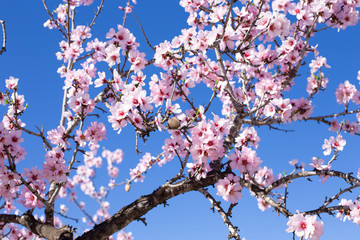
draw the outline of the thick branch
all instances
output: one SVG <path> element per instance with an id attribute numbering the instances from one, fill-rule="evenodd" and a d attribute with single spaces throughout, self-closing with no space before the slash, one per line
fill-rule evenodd
<path id="1" fill-rule="evenodd" d="M 36 220 L 32 214 L 28 211 L 29 212 L 26 212 L 21 216 L 10 214 L 0 214 L 0 222 L 9 223 L 16 223 L 21 225 L 25 227 L 33 233 L 41 237 L 45 238 L 49 240 L 72 240 L 73 238 L 72 230 L 68 227 L 64 227 L 59 229 L 56 228 L 51 225 L 43 223 L 38 220 Z"/>
<path id="2" fill-rule="evenodd" d="M 129 205 L 124 207 L 112 216 L 112 217 L 97 225 L 91 230 L 76 238 L 76 240 L 91 240 L 93 239 L 104 240 L 111 235 L 127 226 L 128 224 L 144 215 L 149 211 L 158 205 L 164 203 L 168 200 L 180 194 L 200 189 L 216 183 L 220 179 L 227 175 L 228 172 L 221 173 L 209 173 L 206 178 L 196 182 L 194 179 L 186 179 L 180 182 L 171 185 L 167 183 L 163 185 L 150 194 L 141 197 Z"/>

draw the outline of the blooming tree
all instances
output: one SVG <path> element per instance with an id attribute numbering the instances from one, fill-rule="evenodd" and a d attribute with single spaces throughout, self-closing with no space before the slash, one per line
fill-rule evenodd
<path id="1" fill-rule="evenodd" d="M 360 133 L 360 92 L 352 81 L 340 83 L 334 95 L 342 110 L 335 113 L 318 114 L 311 101 L 325 90 L 329 80 L 326 76 L 327 60 L 310 41 L 318 32 L 331 28 L 341 31 L 358 23 L 360 2 L 356 0 L 180 0 L 180 4 L 188 14 L 188 28 L 182 29 L 178 36 L 154 46 L 139 21 L 146 43 L 141 45 L 126 24 L 128 17 L 136 17 L 136 1 L 132 0 L 119 7 L 123 15 L 123 22 L 108 30 L 105 36 L 93 36 L 92 28 L 102 13 L 104 0 L 64 0 L 53 10 L 42 0 L 49 19 L 43 26 L 60 32 L 60 49 L 56 54 L 59 64 L 58 73 L 63 82 L 63 103 L 58 106 L 61 116 L 59 125 L 53 129 L 32 129 L 20 118 L 28 111 L 20 80 L 10 75 L 5 81 L 5 90 L 0 93 L 0 102 L 8 110 L 0 123 L 0 194 L 1 198 L 0 235 L 3 239 L 133 239 L 132 233 L 122 229 L 135 220 L 145 221 L 144 214 L 178 195 L 193 191 L 201 192 L 220 215 L 230 232 L 229 238 L 240 239 L 239 229 L 231 220 L 231 212 L 241 199 L 243 191 L 248 191 L 258 203 L 260 211 L 271 209 L 289 219 L 284 231 L 302 239 L 320 239 L 326 225 L 317 217 L 327 213 L 360 225 L 360 203 L 357 198 L 347 199 L 342 197 L 360 186 L 360 171 L 356 170 L 357 176 L 336 170 L 335 160 L 340 159 L 347 140 Z M 304 123 L 315 121 L 328 126 L 332 136 L 324 139 L 323 156 L 315 156 L 304 164 L 290 158 L 289 173 L 275 173 L 257 151 L 262 142 L 257 130 L 266 126 L 278 131 L 294 122 Z M 330 177 L 345 180 L 347 187 L 326 198 L 322 205 L 309 209 L 293 209 L 288 206 L 289 195 L 288 186 L 299 179 L 310 179 L 316 175 L 325 183 Z M 146 173 L 159 164 L 164 172 L 170 160 L 179 162 L 177 174 L 147 195 L 142 196 L 125 206 L 109 201 L 108 194 L 122 186 L 125 191 L 136 191 L 136 183 L 145 181 Z M 115 131 L 121 138 L 130 139 L 123 133 L 125 128 L 135 129 L 136 153 L 140 156 L 138 162 L 130 171 L 127 179 L 119 179 L 120 164 L 125 158 L 123 149 L 111 151 L 101 146 L 109 131 Z M 26 143 L 22 137 L 25 133 L 42 140 L 42 165 L 20 168 L 19 164 L 26 161 Z M 88 228 L 83 232 L 76 224 L 64 225 L 63 220 L 73 205 L 81 210 Z M 301 79 L 299 71 L 302 66 L 308 72 L 306 94 L 296 98 L 293 93 L 295 82 Z M 140 142 L 151 141 L 154 135 L 162 137 L 161 146 L 151 152 L 142 153 Z M 87 25 L 77 24 L 75 16 L 97 4 L 95 14 Z M 79 196 L 86 196 L 96 201 L 98 208 L 93 215 Z M 105 185 L 98 187 L 95 170 L 102 168 L 107 172 Z M 5 21 L 0 21 L 4 35 L 1 57 L 6 57 L 6 40 Z M 198 104 L 198 91 L 207 92 L 210 98 L 200 95 L 205 104 Z M 231 203 L 226 211 L 220 200 Z M 68 204 L 55 205 L 58 200 L 68 200 Z M 106 115 L 94 121 L 94 116 Z"/>

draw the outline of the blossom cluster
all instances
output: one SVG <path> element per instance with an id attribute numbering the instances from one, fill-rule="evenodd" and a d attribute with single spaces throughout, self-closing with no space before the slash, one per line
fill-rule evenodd
<path id="1" fill-rule="evenodd" d="M 223 199 L 232 203 L 237 203 L 237 200 L 241 198 L 242 196 L 241 192 L 242 188 L 242 187 L 239 182 L 241 177 L 230 174 L 228 176 L 223 179 L 219 180 L 217 184 L 215 186 L 217 190 L 217 195 L 222 196 Z"/>
<path id="2" fill-rule="evenodd" d="M 323 233 L 323 222 L 321 221 L 316 221 L 316 216 L 305 215 L 305 216 L 301 213 L 297 212 L 297 213 L 290 217 L 289 216 L 289 220 L 287 224 L 290 227 L 285 231 L 290 232 L 295 232 L 296 236 L 306 239 L 318 240 Z"/>
<path id="3" fill-rule="evenodd" d="M 153 60 L 147 61 L 145 53 L 139 50 L 140 45 L 130 30 L 125 27 L 126 18 L 133 8 L 128 0 L 128 6 L 118 8 L 124 11 L 124 23 L 108 30 L 104 41 L 93 37 L 92 25 L 73 25 L 76 7 L 92 5 L 93 0 L 64 0 L 44 24 L 47 28 L 60 30 L 65 37 L 59 44 L 60 50 L 56 54 L 57 59 L 68 66 L 59 67 L 58 73 L 64 80 L 64 100 L 60 126 L 48 131 L 46 138 L 42 132 L 31 135 L 40 136 L 47 147 L 42 169 L 31 167 L 18 174 L 15 166 L 25 155 L 21 135 L 25 125 L 19 118 L 26 108 L 24 97 L 18 93 L 18 78 L 11 77 L 5 81 L 7 93 L 0 93 L 0 103 L 9 107 L 0 125 L 0 194 L 5 199 L 5 212 L 15 211 L 14 200 L 27 208 L 43 208 L 48 186 L 51 182 L 60 185 L 57 196 L 75 201 L 78 196 L 75 192 L 76 187 L 99 203 L 99 208 L 87 222 L 98 223 L 110 217 L 110 202 L 106 200 L 110 190 L 119 185 L 116 181 L 120 171 L 118 165 L 123 161 L 124 153 L 119 149 L 112 151 L 104 149 L 100 157 L 98 153 L 100 147 L 99 142 L 106 138 L 105 124 L 101 122 L 86 121 L 102 103 L 108 110 L 107 120 L 118 134 L 128 125 L 133 125 L 137 137 L 146 141 L 152 132 L 159 131 L 165 139 L 158 157 L 146 151 L 134 168 L 130 169 L 130 179 L 122 183 L 144 182 L 145 174 L 156 163 L 161 166 L 178 157 L 181 164 L 180 179 L 186 166 L 190 177 L 200 182 L 212 170 L 225 170 L 232 172 L 215 184 L 217 195 L 234 204 L 242 197 L 242 188 L 249 184 L 263 190 L 276 181 L 276 176 L 270 168 L 263 166 L 257 151 L 260 139 L 254 126 L 281 124 L 310 119 L 314 109 L 312 98 L 321 90 L 325 90 L 329 81 L 323 70 L 328 67 L 327 59 L 319 54 L 316 46 L 310 46 L 310 38 L 325 26 L 336 28 L 340 30 L 356 24 L 359 18 L 360 1 L 344 0 L 323 1 L 319 0 L 305 1 L 278 0 L 268 1 L 253 0 L 250 5 L 244 1 L 206 0 L 180 0 L 180 4 L 189 14 L 187 21 L 189 26 L 171 40 L 166 40 L 153 47 Z M 330 123 L 330 129 L 339 133 L 325 140 L 322 147 L 325 156 L 342 151 L 346 143 L 340 132 L 344 131 L 354 134 L 359 132 L 360 113 L 357 109 L 357 122 L 346 120 L 339 124 L 335 118 L 330 122 L 327 117 L 319 118 L 323 123 Z M 289 218 L 287 231 L 305 239 L 319 239 L 323 232 L 323 223 L 312 216 L 298 212 Z M 360 92 L 348 80 L 339 85 L 335 93 L 337 102 L 345 107 L 344 113 L 335 116 L 347 115 L 350 101 L 360 105 Z M 293 87 L 299 68 L 310 55 L 315 57 L 310 62 L 306 90 L 309 96 L 296 98 L 291 94 L 287 94 Z M 349 207 L 349 211 L 339 211 L 338 217 L 351 220 L 360 225 L 360 201 L 353 202 L 343 199 L 339 205 Z M 105 163 L 109 180 L 107 185 L 98 187 L 94 180 L 99 168 Z M 209 102 L 198 107 L 196 87 L 208 89 L 211 94 Z M 28 230 L 18 230 L 16 226 L 6 225 L 11 228 L 9 236 L 15 238 L 32 237 Z M 325 165 L 323 159 L 314 157 L 309 166 L 317 170 L 330 170 L 330 164 Z M 259 208 L 263 211 L 271 207 L 271 202 L 257 195 L 250 189 L 251 194 L 256 195 Z M 161 70 L 146 80 L 145 67 L 152 64 Z M 220 104 L 222 117 L 213 112 L 213 119 L 209 118 L 211 105 Z M 116 235 L 116 240 L 132 240 L 132 234 L 122 231 Z M 67 153 L 72 151 L 70 143 L 75 142 L 73 158 L 68 163 L 65 159 Z M 66 216 L 69 208 L 61 203 L 60 212 Z M 305 164 L 298 167 L 295 160 L 291 164 L 303 172 Z M 83 161 L 76 160 L 78 153 L 84 153 Z M 85 210 L 85 202 L 78 204 L 81 210 Z M 99 92 L 95 97 L 92 92 L 93 87 Z M 214 168 L 217 162 L 221 163 L 219 169 Z M 280 204 L 284 202 L 284 198 L 278 198 Z"/>

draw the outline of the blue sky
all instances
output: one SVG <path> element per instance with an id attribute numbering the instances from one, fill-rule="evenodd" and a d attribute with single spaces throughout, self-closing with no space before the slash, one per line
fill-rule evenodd
<path id="1" fill-rule="evenodd" d="M 58 31 L 44 29 L 43 24 L 48 18 L 41 1 L 12 0 L 1 3 L 0 19 L 5 20 L 8 40 L 7 51 L 0 58 L 0 80 L 4 82 L 10 75 L 20 79 L 19 86 L 21 94 L 24 94 L 29 107 L 22 119 L 30 129 L 35 130 L 35 126 L 43 126 L 46 131 L 56 128 L 59 123 L 62 97 L 62 80 L 55 71 L 63 64 L 56 59 L 55 52 L 59 50 L 58 42 L 63 39 Z M 170 200 L 167 207 L 159 206 L 146 215 L 148 226 L 140 222 L 135 222 L 126 227 L 126 231 L 132 231 L 136 240 L 155 239 L 159 240 L 172 239 L 206 239 L 211 240 L 226 239 L 228 232 L 219 215 L 209 210 L 211 204 L 200 193 L 192 192 Z M 334 91 L 339 83 L 348 80 L 360 88 L 356 79 L 357 72 L 360 68 L 359 60 L 360 52 L 358 45 L 360 34 L 360 26 L 355 26 L 339 33 L 334 29 L 318 33 L 312 43 L 318 42 L 320 54 L 328 59 L 328 63 L 332 67 L 324 72 L 330 79 L 327 91 L 316 97 L 313 102 L 315 106 L 315 116 L 325 113 L 332 113 L 343 110 L 336 102 Z M 296 131 L 288 133 L 278 132 L 267 128 L 259 129 L 260 143 L 258 154 L 266 166 L 273 168 L 275 173 L 292 170 L 288 164 L 289 160 L 296 158 L 309 164 L 312 156 L 322 156 L 322 146 L 324 138 L 328 138 L 333 134 L 327 131 L 328 127 L 314 122 L 302 122 L 289 125 L 283 127 Z M 187 15 L 176 0 L 159 0 L 153 1 L 139 0 L 134 10 L 142 23 L 150 41 L 154 45 L 180 34 L 180 30 L 187 27 L 186 20 Z M 262 212 L 258 209 L 256 200 L 250 197 L 249 193 L 245 190 L 239 204 L 233 211 L 233 223 L 239 227 L 241 236 L 249 240 L 256 239 L 292 239 L 292 235 L 285 232 L 287 219 L 270 211 Z M 290 188 L 290 210 L 309 210 L 317 208 L 327 193 L 335 193 L 340 188 L 346 186 L 340 181 L 330 180 L 323 185 L 314 178 L 313 184 L 301 180 L 294 183 Z M 122 187 L 114 190 L 109 197 L 114 211 L 142 195 L 150 193 L 153 189 L 162 184 L 174 174 L 179 163 L 174 161 L 161 168 L 155 167 L 147 174 L 144 183 L 133 184 L 130 192 L 125 193 Z M 123 149 L 125 153 L 124 161 L 120 167 L 119 181 L 128 178 L 129 168 L 135 167 L 141 155 L 137 157 L 134 150 L 135 136 L 133 130 L 127 128 L 119 135 L 111 132 L 111 126 L 108 126 L 108 139 L 102 143 L 109 149 L 113 150 L 118 147 Z M 103 12 L 99 17 L 93 29 L 93 36 L 105 41 L 105 34 L 111 28 L 122 22 L 122 12 L 116 7 L 126 1 L 106 0 Z M 356 172 L 360 165 L 359 137 L 344 134 L 347 144 L 333 168 L 347 172 Z M 325 225 L 325 232 L 322 239 L 332 240 L 339 239 L 355 239 L 360 233 L 360 227 L 350 222 L 343 223 L 333 217 L 322 215 Z M 28 153 L 21 165 L 27 167 L 41 164 L 45 154 L 40 140 L 24 134 L 25 141 L 24 146 Z M 146 45 L 136 20 L 130 15 L 126 25 L 133 33 L 141 45 L 140 50 L 145 51 L 149 60 L 152 55 L 151 49 Z M 157 135 L 147 142 L 147 146 L 141 145 L 144 152 L 154 149 L 155 153 L 161 152 L 161 145 L 167 135 L 163 133 Z M 295 81 L 297 90 L 295 94 L 305 94 L 306 81 L 308 70 L 306 65 L 300 76 Z M 94 6 L 79 8 L 78 23 L 88 24 L 88 12 L 93 13 Z M 69 216 L 79 216 L 79 212 L 69 204 Z M 48 1 L 50 7 L 55 8 L 60 1 Z M 152 68 L 147 74 L 148 78 L 155 72 L 160 70 Z M 94 202 L 89 202 L 88 207 L 95 207 Z M 209 98 L 205 94 L 204 102 Z M 5 90 L 4 83 L 0 90 Z M 356 191 L 353 196 L 360 195 Z M 95 5 L 101 1 L 95 0 Z M 3 108 L 0 113 L 7 110 Z M 200 95 L 199 100 L 204 96 Z"/>

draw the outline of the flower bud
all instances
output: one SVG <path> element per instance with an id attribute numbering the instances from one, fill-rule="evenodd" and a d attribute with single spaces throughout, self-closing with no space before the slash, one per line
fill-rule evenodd
<path id="1" fill-rule="evenodd" d="M 170 119 L 169 118 L 167 125 L 168 128 L 171 129 L 178 129 L 180 125 L 180 121 L 175 117 L 174 117 Z"/>
<path id="2" fill-rule="evenodd" d="M 130 189 L 130 183 L 127 183 L 125 186 L 125 190 L 127 193 Z"/>

